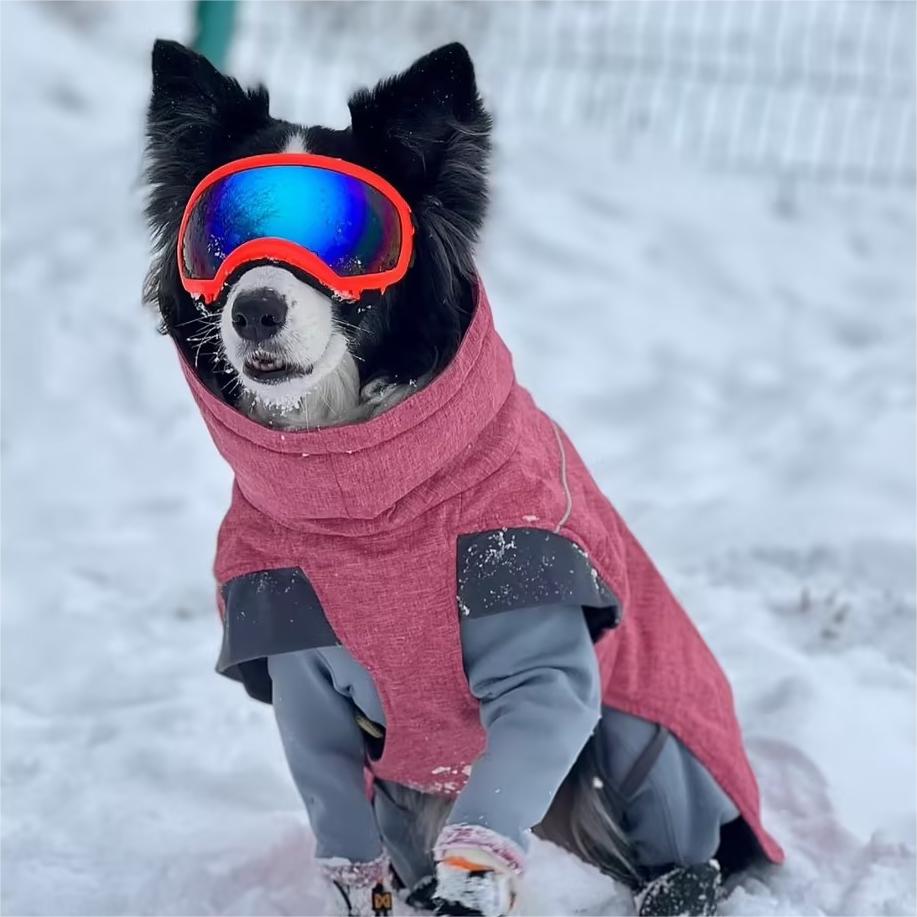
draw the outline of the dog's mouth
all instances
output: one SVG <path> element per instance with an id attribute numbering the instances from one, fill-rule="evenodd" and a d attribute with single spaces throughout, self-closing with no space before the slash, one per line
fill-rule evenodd
<path id="1" fill-rule="evenodd" d="M 243 373 L 255 381 L 268 384 L 278 384 L 291 379 L 309 375 L 313 369 L 312 364 L 304 366 L 290 362 L 279 356 L 259 349 L 246 357 L 243 364 Z"/>

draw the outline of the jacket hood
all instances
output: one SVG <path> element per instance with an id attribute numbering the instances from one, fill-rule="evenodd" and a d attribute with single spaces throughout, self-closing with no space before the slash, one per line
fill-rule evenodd
<path id="1" fill-rule="evenodd" d="M 359 534 L 410 518 L 454 494 L 458 489 L 443 472 L 475 441 L 504 405 L 515 383 L 511 355 L 495 330 L 486 293 L 479 283 L 473 317 L 453 361 L 429 385 L 381 415 L 357 424 L 307 431 L 274 430 L 257 423 L 217 396 L 202 382 L 179 349 L 180 365 L 217 449 L 233 469 L 239 492 L 251 505 L 280 524 L 300 530 Z M 482 477 L 494 470 L 485 464 L 479 469 Z"/>

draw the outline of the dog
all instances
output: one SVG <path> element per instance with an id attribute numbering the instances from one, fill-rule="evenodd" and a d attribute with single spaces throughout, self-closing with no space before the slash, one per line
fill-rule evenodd
<path id="1" fill-rule="evenodd" d="M 677 604 L 558 429 L 515 384 L 506 348 L 495 335 L 473 257 L 487 209 L 492 120 L 479 94 L 471 58 L 461 44 L 445 45 L 349 100 L 351 124 L 340 130 L 272 118 L 265 89 L 246 90 L 178 42 L 157 41 L 153 54 L 153 91 L 147 117 L 146 177 L 153 252 L 143 297 L 178 348 L 186 376 L 221 453 L 262 463 L 255 474 L 245 467 L 220 540 L 217 567 L 224 621 L 224 666 L 256 696 L 273 702 L 291 770 L 307 805 L 337 912 L 354 915 L 389 913 L 393 879 L 415 906 L 446 914 L 506 915 L 514 908 L 525 859 L 523 836 L 530 828 L 633 887 L 639 914 L 715 914 L 721 863 L 728 872 L 762 852 L 776 861 L 782 854 L 759 823 L 757 790 L 747 765 L 724 677 Z M 226 278 L 215 300 L 203 304 L 188 293 L 176 255 L 185 211 L 201 182 L 225 165 L 263 154 L 315 155 L 364 169 L 388 182 L 410 206 L 414 237 L 412 260 L 403 277 L 384 289 L 346 297 L 303 268 L 270 256 L 244 262 Z M 455 612 L 454 578 L 431 600 L 421 571 L 406 594 L 424 597 L 402 611 L 397 586 L 413 536 L 397 547 L 415 485 L 401 481 L 429 462 L 429 508 L 457 499 L 455 513 L 506 513 L 528 525 L 459 535 L 460 647 L 454 626 L 426 653 L 398 630 L 424 635 L 441 629 L 430 603 Z M 414 746 L 393 765 L 392 692 L 383 703 L 365 664 L 373 656 L 415 679 L 435 721 L 447 705 L 466 746 L 438 767 L 437 737 L 414 723 Z M 673 669 L 649 657 L 643 679 L 599 677 L 606 659 L 642 659 L 640 628 L 622 626 L 616 647 L 602 636 L 617 620 L 626 594 L 643 595 L 676 647 L 686 682 L 655 681 Z M 417 447 L 405 469 L 379 477 L 375 462 L 345 473 L 364 426 L 382 443 L 410 440 L 412 426 L 438 413 L 468 427 L 468 443 L 448 453 L 449 438 Z M 504 607 L 470 608 L 461 589 L 487 603 L 464 579 L 495 575 L 495 565 L 519 555 L 524 589 L 503 582 Z M 340 568 L 378 602 L 368 631 L 358 609 L 334 606 Z M 259 651 L 237 652 L 232 643 L 260 614 Z M 499 738 L 514 722 L 516 703 L 526 711 L 525 747 Z M 374 762 L 375 793 L 371 804 L 364 795 L 363 760 Z M 682 711 L 695 683 L 704 685 L 704 703 L 690 715 Z M 453 548 L 437 523 L 427 534 L 442 541 L 442 558 L 455 567 Z M 281 638 L 287 616 L 294 631 L 308 617 L 312 635 Z M 481 722 L 487 734 L 488 764 L 478 768 Z M 440 698 L 437 677 L 465 669 Z M 711 724 L 717 740 L 692 742 L 691 735 Z M 508 491 L 496 478 L 508 468 L 520 469 Z M 629 583 L 618 568 L 625 555 L 636 564 Z M 619 684 L 641 686 L 637 699 L 617 693 Z M 520 516 L 516 502 L 529 498 L 539 509 Z M 551 720 L 533 726 L 532 710 L 550 711 Z M 480 722 L 467 703 L 469 689 L 481 704 Z M 351 640 L 333 639 L 326 614 Z M 642 717 L 642 700 L 653 710 L 670 714 Z M 321 747 L 335 733 L 333 756 Z M 499 488 L 482 502 L 481 487 Z M 253 423 L 241 431 L 236 415 Z"/>

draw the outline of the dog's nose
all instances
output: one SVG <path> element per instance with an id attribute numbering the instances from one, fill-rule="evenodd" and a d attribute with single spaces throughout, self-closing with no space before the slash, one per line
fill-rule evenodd
<path id="1" fill-rule="evenodd" d="M 272 289 L 266 288 L 240 294 L 232 306 L 232 325 L 239 336 L 244 339 L 256 343 L 264 341 L 279 332 L 285 322 L 287 311 L 286 301 Z"/>

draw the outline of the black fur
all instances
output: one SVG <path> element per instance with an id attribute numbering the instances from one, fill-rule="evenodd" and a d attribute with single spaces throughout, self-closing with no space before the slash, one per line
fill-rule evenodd
<path id="1" fill-rule="evenodd" d="M 383 80 L 373 89 L 360 89 L 350 98 L 351 126 L 343 130 L 295 125 L 269 116 L 267 92 L 263 88 L 247 91 L 215 69 L 205 59 L 177 43 L 159 40 L 153 48 L 153 90 L 147 118 L 146 178 L 150 187 L 146 211 L 154 242 L 153 259 L 144 290 L 145 301 L 159 308 L 163 329 L 188 349 L 198 325 L 196 308 L 179 283 L 175 250 L 182 211 L 195 185 L 215 167 L 242 156 L 279 151 L 297 128 L 304 133 L 309 152 L 339 157 L 370 168 L 390 181 L 408 201 L 415 219 L 415 258 L 405 278 L 383 294 L 368 294 L 357 303 L 334 303 L 339 317 L 356 328 L 350 348 L 360 359 L 361 383 L 383 376 L 401 383 L 440 371 L 452 358 L 470 319 L 474 289 L 473 249 L 486 211 L 491 120 L 478 95 L 472 62 L 462 44 L 449 44 L 421 58 L 402 74 Z M 222 388 L 215 351 L 198 354 L 199 372 Z"/>

